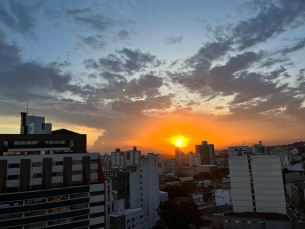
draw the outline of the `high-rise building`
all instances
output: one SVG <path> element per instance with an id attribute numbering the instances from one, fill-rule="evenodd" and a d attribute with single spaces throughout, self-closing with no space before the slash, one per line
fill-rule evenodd
<path id="1" fill-rule="evenodd" d="M 86 143 L 86 135 L 80 135 L 73 132 L 61 130 L 60 135 L 52 130 L 47 133 L 37 133 L 35 127 L 37 122 L 34 122 L 34 134 L 28 133 L 32 131 L 24 125 L 24 121 L 27 117 L 26 114 L 22 114 L 21 129 L 24 131 L 19 135 L 14 135 L 4 134 L 0 136 L 1 141 L 0 170 L 0 228 L 89 228 L 105 228 L 105 222 L 106 216 L 105 205 L 107 194 L 105 191 L 105 181 L 99 159 L 99 154 L 95 153 L 86 153 L 85 148 L 82 143 Z M 77 140 L 82 141 L 78 149 L 74 148 L 77 144 Z M 31 127 L 31 123 L 26 126 Z M 79 149 L 84 149 L 81 153 Z"/>
<path id="2" fill-rule="evenodd" d="M 212 144 L 208 144 L 208 142 L 203 140 L 201 145 L 197 145 L 195 146 L 196 150 L 196 154 L 198 154 L 200 155 L 201 165 L 215 165 L 215 156 L 214 145 Z"/>
<path id="3" fill-rule="evenodd" d="M 127 166 L 134 165 L 139 165 L 139 160 L 141 155 L 141 151 L 137 150 L 137 147 L 135 146 L 134 145 L 133 150 L 122 151 L 118 148 L 115 152 L 111 152 L 111 164 L 112 168 L 123 168 Z"/>
<path id="4" fill-rule="evenodd" d="M 251 147 L 252 153 L 256 154 L 260 153 L 267 154 L 267 147 L 261 143 L 263 142 L 261 141 L 259 141 L 259 144 L 255 144 Z"/>
<path id="5" fill-rule="evenodd" d="M 118 173 L 118 180 L 117 184 L 118 188 L 118 199 L 124 199 L 124 204 L 128 214 L 134 209 L 134 211 L 140 213 L 143 208 L 144 216 L 144 224 L 142 228 L 148 228 L 153 227 L 160 218 L 156 210 L 159 205 L 159 188 L 158 165 L 158 159 L 157 155 L 150 153 L 146 157 L 142 156 L 140 159 L 140 165 L 136 166 L 129 166 L 125 169 L 121 169 Z M 115 218 L 110 217 L 110 226 L 117 225 Z M 133 224 L 129 224 L 131 229 Z"/>
<path id="6" fill-rule="evenodd" d="M 278 155 L 258 154 L 253 154 L 247 146 L 238 146 L 236 147 L 229 147 L 229 163 L 233 209 L 234 212 L 264 212 L 286 214 L 286 209 L 284 187 L 283 183 L 280 159 Z"/>

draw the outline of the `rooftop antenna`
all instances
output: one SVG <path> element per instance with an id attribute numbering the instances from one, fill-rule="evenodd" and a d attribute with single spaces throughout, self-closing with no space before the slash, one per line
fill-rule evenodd
<path id="1" fill-rule="evenodd" d="M 241 141 L 243 142 L 243 146 L 245 146 L 245 141 Z"/>
<path id="2" fill-rule="evenodd" d="M 28 112 L 28 100 L 27 102 L 27 114 Z"/>

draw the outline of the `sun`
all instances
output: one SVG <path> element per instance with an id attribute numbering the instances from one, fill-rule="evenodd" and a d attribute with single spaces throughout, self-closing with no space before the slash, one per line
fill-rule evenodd
<path id="1" fill-rule="evenodd" d="M 182 143 L 182 141 L 178 139 L 176 142 L 176 145 L 179 147 L 181 147 Z"/>
<path id="2" fill-rule="evenodd" d="M 175 136 L 170 138 L 170 142 L 174 145 L 178 147 L 183 147 L 187 146 L 188 142 L 189 142 L 189 138 L 187 138 L 184 136 Z"/>

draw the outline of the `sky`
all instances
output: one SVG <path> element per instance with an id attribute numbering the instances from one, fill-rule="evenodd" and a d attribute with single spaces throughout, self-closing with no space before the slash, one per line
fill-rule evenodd
<path id="1" fill-rule="evenodd" d="M 304 95 L 305 91 L 305 0 L 217 0 L 213 1 L 191 0 L 70 0 L 62 1 L 44 0 L 1 0 L 0 5 L 0 133 L 17 134 L 20 130 L 20 112 L 25 111 L 28 100 L 30 115 L 44 116 L 57 129 L 64 128 L 87 135 L 88 151 L 92 152 L 109 153 L 117 148 L 130 149 L 135 145 L 145 154 L 149 152 L 162 153 L 174 153 L 173 139 L 184 138 L 182 152 L 195 151 L 195 145 L 207 141 L 220 150 L 233 145 L 251 145 L 261 140 L 267 145 L 287 144 L 304 139 L 305 109 Z"/>

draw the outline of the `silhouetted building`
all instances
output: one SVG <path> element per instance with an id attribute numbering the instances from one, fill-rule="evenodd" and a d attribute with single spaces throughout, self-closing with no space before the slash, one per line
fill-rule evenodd
<path id="1" fill-rule="evenodd" d="M 197 145 L 195 146 L 196 150 L 196 154 L 198 154 L 200 155 L 201 165 L 214 165 L 215 163 L 215 156 L 214 145 L 212 144 L 208 144 L 208 142 L 203 140 L 201 145 Z"/>

